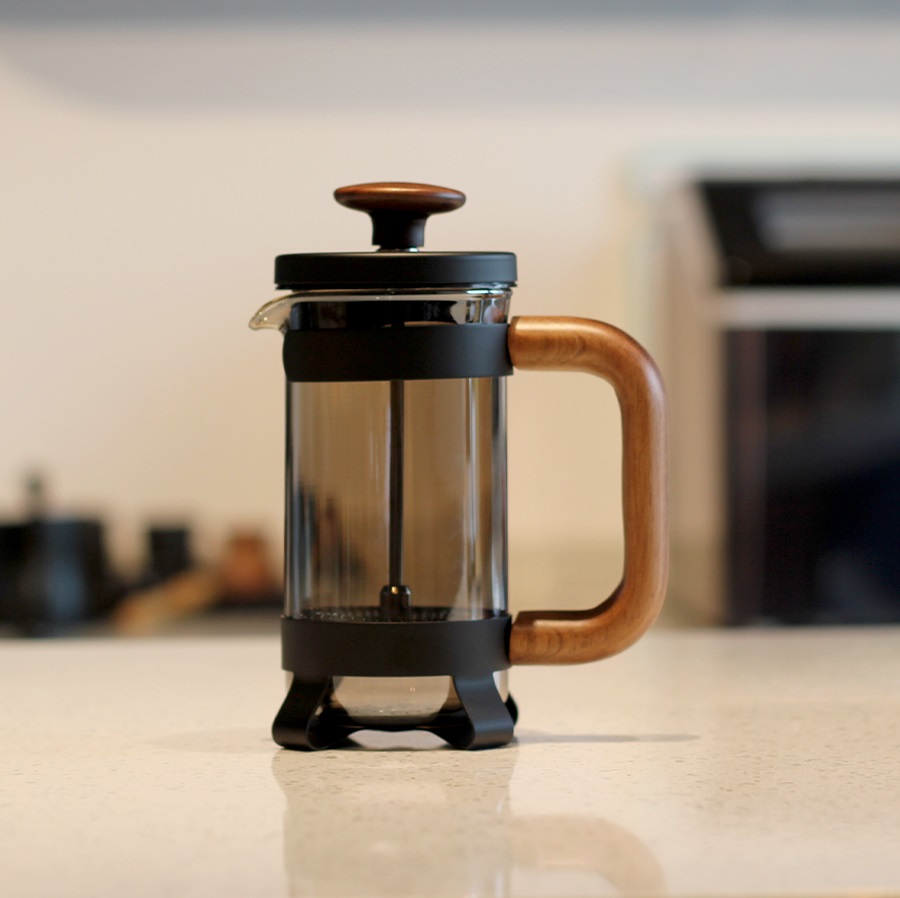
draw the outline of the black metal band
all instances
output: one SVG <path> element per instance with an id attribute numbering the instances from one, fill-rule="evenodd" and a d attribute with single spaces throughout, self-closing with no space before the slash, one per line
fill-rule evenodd
<path id="1" fill-rule="evenodd" d="M 456 286 L 465 289 L 478 285 L 514 286 L 517 277 L 516 255 L 504 252 L 464 253 L 397 250 L 359 253 L 292 254 L 277 256 L 275 263 L 275 280 L 280 289 L 298 290 L 356 288 L 395 288 Z"/>
<path id="2" fill-rule="evenodd" d="M 411 324 L 406 326 L 359 329 L 330 328 L 318 330 L 290 330 L 285 335 L 283 353 L 285 371 L 289 381 L 302 382 L 376 381 L 436 379 L 507 376 L 513 372 L 507 346 L 508 324 Z"/>
<path id="3" fill-rule="evenodd" d="M 339 676 L 447 676 L 478 677 L 509 668 L 508 646 L 511 621 L 509 614 L 480 620 L 409 622 L 356 622 L 309 620 L 282 617 L 282 668 L 305 680 Z"/>

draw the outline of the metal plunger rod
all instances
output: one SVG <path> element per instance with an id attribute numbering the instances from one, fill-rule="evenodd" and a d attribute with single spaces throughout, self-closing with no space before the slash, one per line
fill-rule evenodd
<path id="1" fill-rule="evenodd" d="M 382 615 L 389 621 L 405 620 L 409 618 L 410 589 L 403 584 L 403 511 L 404 489 L 404 429 L 405 407 L 404 380 L 392 380 L 390 384 L 389 506 L 389 583 L 381 589 L 380 604 Z"/>
<path id="2" fill-rule="evenodd" d="M 404 427 L 405 407 L 404 384 L 403 380 L 395 380 L 390 382 L 390 443 L 389 506 L 389 585 L 398 586 L 402 585 L 403 569 L 403 517 L 404 485 L 403 457 L 404 453 Z"/>

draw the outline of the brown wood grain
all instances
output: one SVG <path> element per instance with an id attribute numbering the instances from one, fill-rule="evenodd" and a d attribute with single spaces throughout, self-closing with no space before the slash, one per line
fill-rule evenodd
<path id="1" fill-rule="evenodd" d="M 608 657 L 629 647 L 650 627 L 662 607 L 668 579 L 668 547 L 665 395 L 661 377 L 653 360 L 637 342 L 616 327 L 588 319 L 537 316 L 513 318 L 508 341 L 513 366 L 523 369 L 588 372 L 608 381 L 615 391 L 621 409 L 623 445 L 622 496 L 625 545 L 624 571 L 620 583 L 610 596 L 591 609 L 575 611 L 527 611 L 517 615 L 511 632 L 510 657 L 513 664 L 581 663 Z"/>
<path id="2" fill-rule="evenodd" d="M 462 192 L 441 186 L 406 182 L 375 182 L 341 187 L 333 191 L 337 202 L 349 208 L 366 212 L 385 211 L 419 212 L 429 214 L 452 211 L 463 205 L 466 198 Z"/>

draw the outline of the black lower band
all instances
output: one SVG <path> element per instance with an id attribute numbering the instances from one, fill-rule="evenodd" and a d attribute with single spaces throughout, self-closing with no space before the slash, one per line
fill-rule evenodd
<path id="1" fill-rule="evenodd" d="M 282 351 L 287 380 L 295 382 L 385 381 L 509 376 L 513 371 L 507 347 L 508 324 L 408 324 L 401 326 L 353 329 L 333 328 L 287 331 Z"/>
<path id="2" fill-rule="evenodd" d="M 441 676 L 480 677 L 509 668 L 508 646 L 511 617 L 504 615 L 480 620 L 409 622 L 359 622 L 308 620 L 282 617 L 282 667 L 307 681 L 334 676 Z"/>

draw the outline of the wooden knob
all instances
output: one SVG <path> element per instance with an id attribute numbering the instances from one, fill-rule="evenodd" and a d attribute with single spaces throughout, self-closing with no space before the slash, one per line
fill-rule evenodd
<path id="1" fill-rule="evenodd" d="M 342 187 L 335 190 L 334 197 L 341 205 L 369 214 L 373 224 L 373 243 L 383 250 L 397 250 L 417 248 L 424 245 L 424 226 L 429 215 L 455 210 L 464 204 L 466 195 L 453 189 L 432 185 L 401 182 L 377 182 Z"/>

